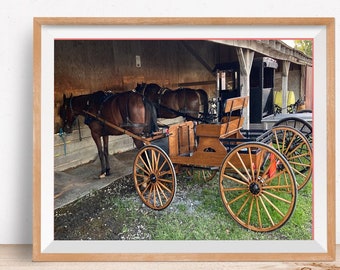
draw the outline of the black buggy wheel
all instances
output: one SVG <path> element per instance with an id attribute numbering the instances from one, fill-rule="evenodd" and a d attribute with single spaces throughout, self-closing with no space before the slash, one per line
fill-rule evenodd
<path id="1" fill-rule="evenodd" d="M 135 187 L 140 198 L 145 205 L 155 210 L 162 210 L 169 206 L 175 195 L 177 182 L 176 181 L 176 175 L 174 167 L 168 155 L 160 147 L 153 145 L 149 145 L 143 147 L 136 155 L 133 166 L 133 175 Z"/>
<path id="2" fill-rule="evenodd" d="M 311 146 L 308 140 L 301 131 L 291 127 L 287 126 L 276 126 L 272 128 L 273 137 L 272 135 L 272 146 L 285 156 L 291 167 L 295 175 L 297 183 L 298 190 L 302 189 L 306 185 L 310 179 L 312 175 L 313 165 L 312 166 L 313 155 Z"/>
<path id="3" fill-rule="evenodd" d="M 297 188 L 294 174 L 289 164 L 283 155 L 269 145 L 258 142 L 240 144 L 231 150 L 222 162 L 219 179 L 220 194 L 225 207 L 233 219 L 245 228 L 253 231 L 262 232 L 268 232 L 278 229 L 286 223 L 294 212 L 297 196 Z"/>
<path id="4" fill-rule="evenodd" d="M 312 136 L 313 138 L 312 129 L 312 125 L 306 121 L 300 118 L 296 117 L 287 117 L 285 118 L 284 118 L 275 123 L 273 127 L 278 126 L 289 126 L 294 128 L 298 130 L 304 134 L 302 135 L 305 135 L 312 147 Z"/>

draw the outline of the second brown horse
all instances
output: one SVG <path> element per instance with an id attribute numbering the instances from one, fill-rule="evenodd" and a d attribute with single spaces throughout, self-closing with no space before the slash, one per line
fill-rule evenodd
<path id="1" fill-rule="evenodd" d="M 141 83 L 143 84 L 137 84 L 135 91 L 147 97 L 150 101 L 154 103 L 157 109 L 157 116 L 161 118 L 174 118 L 180 116 L 182 116 L 191 120 L 195 120 L 199 119 L 204 120 L 208 115 L 208 97 L 206 92 L 202 89 L 179 88 L 176 90 L 172 90 L 168 88 L 163 88 L 158 85 L 153 83 L 149 84 Z"/>

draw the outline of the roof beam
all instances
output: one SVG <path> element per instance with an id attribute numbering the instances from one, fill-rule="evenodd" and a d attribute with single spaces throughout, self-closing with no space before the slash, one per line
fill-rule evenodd
<path id="1" fill-rule="evenodd" d="M 287 61 L 300 65 L 307 65 L 312 66 L 312 58 L 306 55 L 302 52 L 290 47 L 283 42 L 279 40 L 245 40 L 212 40 L 212 42 L 230 46 L 243 48 L 252 50 L 254 51 L 275 59 Z"/>

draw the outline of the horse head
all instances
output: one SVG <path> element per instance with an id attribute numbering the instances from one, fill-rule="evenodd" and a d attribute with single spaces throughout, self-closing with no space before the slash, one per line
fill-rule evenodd
<path id="1" fill-rule="evenodd" d="M 135 89 L 136 92 L 140 94 L 144 94 L 144 91 L 147 85 L 147 84 L 143 82 L 141 83 L 137 83 L 137 85 Z"/>
<path id="2" fill-rule="evenodd" d="M 73 110 L 72 105 L 72 99 L 73 97 L 71 93 L 71 95 L 68 99 L 64 93 L 63 98 L 63 103 L 60 108 L 59 113 L 63 123 L 63 130 L 68 133 L 71 133 L 76 119 L 76 115 Z"/>

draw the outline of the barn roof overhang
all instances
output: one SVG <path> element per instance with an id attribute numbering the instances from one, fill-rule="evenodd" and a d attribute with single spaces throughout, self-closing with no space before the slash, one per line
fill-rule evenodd
<path id="1" fill-rule="evenodd" d="M 313 64 L 312 58 L 308 56 L 302 52 L 291 47 L 280 40 L 211 40 L 213 42 L 229 46 L 238 47 L 252 50 L 256 52 L 275 59 L 279 60 L 288 61 L 300 65 L 305 65 L 312 66 Z"/>

